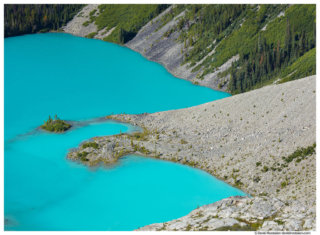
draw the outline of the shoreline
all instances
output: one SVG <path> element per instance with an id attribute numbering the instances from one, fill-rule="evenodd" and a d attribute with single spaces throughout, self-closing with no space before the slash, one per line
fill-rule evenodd
<path id="1" fill-rule="evenodd" d="M 131 115 L 124 114 L 110 115 L 109 118 L 139 126 L 143 128 L 143 132 L 135 135 L 123 134 L 95 138 L 94 141 L 99 145 L 99 149 L 79 148 L 78 152 L 87 152 L 87 161 L 82 163 L 93 166 L 102 160 L 105 164 L 116 162 L 118 158 L 131 154 L 150 157 L 192 166 L 205 171 L 228 184 L 241 190 L 257 199 L 262 197 L 268 200 L 278 199 L 290 205 L 299 202 L 303 206 L 313 210 L 315 206 L 315 160 L 316 154 L 312 154 L 299 163 L 292 161 L 287 164 L 283 164 L 283 156 L 287 157 L 299 147 L 307 147 L 315 143 L 315 94 L 314 90 L 316 77 L 313 76 L 278 85 L 269 86 L 239 95 L 207 103 L 189 108 L 147 114 Z M 68 158 L 77 159 L 76 153 L 68 153 Z M 286 179 L 286 185 L 282 186 L 284 175 Z M 308 104 L 305 106 L 297 105 L 296 102 Z M 258 97 L 264 97 L 263 101 Z M 289 99 L 293 96 L 298 98 Z M 276 165 L 280 162 L 281 166 Z"/>
<path id="2" fill-rule="evenodd" d="M 135 52 L 139 54 L 147 60 L 152 62 L 157 63 L 164 67 L 167 71 L 169 73 L 175 78 L 184 80 L 190 82 L 192 85 L 205 87 L 211 89 L 215 91 L 223 92 L 228 94 L 232 96 L 231 92 L 215 89 L 206 85 L 196 84 L 189 80 L 185 78 L 179 77 L 174 74 L 168 68 L 163 62 L 150 59 L 142 53 L 141 53 L 137 50 L 135 50 L 127 45 L 125 44 L 123 45 L 111 42 L 104 41 L 102 39 L 96 38 L 88 38 L 70 33 L 66 32 L 51 32 L 54 33 L 63 33 L 78 37 L 89 39 L 93 39 L 102 41 L 102 42 L 109 43 L 126 48 L 130 49 L 130 50 Z M 48 33 L 52 33 L 50 32 L 45 32 Z"/>
<path id="3" fill-rule="evenodd" d="M 213 103 L 218 101 L 223 102 L 230 99 L 222 99 L 210 102 L 196 106 L 174 110 L 165 111 L 152 113 L 144 113 L 136 115 L 126 114 L 121 114 L 109 115 L 104 119 L 111 120 L 115 122 L 123 124 L 127 124 L 138 127 L 142 129 L 148 133 L 147 136 L 150 135 L 160 134 L 160 131 L 150 129 L 145 127 L 149 124 L 151 125 L 149 121 L 148 121 L 147 125 L 143 124 L 141 126 L 141 121 L 138 119 L 144 119 L 144 117 L 161 115 L 165 115 L 169 113 L 183 112 L 189 109 L 190 110 L 204 106 L 208 106 Z M 133 133 L 134 135 L 138 131 L 132 131 L 128 133 L 123 133 L 106 137 L 107 138 L 112 138 L 114 139 L 108 142 L 113 142 L 121 140 L 125 140 L 123 144 L 127 144 L 127 146 L 122 148 L 128 152 L 123 153 L 119 156 L 117 158 L 131 154 L 133 154 L 165 160 L 173 162 L 178 162 L 181 164 L 188 165 L 192 164 L 188 161 L 182 161 L 176 157 L 166 158 L 160 158 L 163 154 L 159 152 L 159 155 L 157 154 L 158 152 L 156 150 L 155 152 L 151 150 L 150 146 L 148 146 L 149 150 L 147 154 L 128 148 L 128 138 L 132 138 Z M 197 168 L 205 171 L 219 179 L 229 184 L 242 190 L 244 189 L 235 184 L 231 184 L 218 175 L 212 173 L 212 171 L 204 169 L 202 165 L 191 165 Z M 134 145 L 137 141 L 138 144 L 145 142 L 151 142 L 148 140 L 143 140 L 137 138 L 133 140 Z M 99 139 L 103 139 L 105 137 L 97 137 L 99 143 Z M 160 141 L 155 140 L 156 146 Z M 243 191 L 250 195 L 252 195 L 247 191 Z M 101 117 L 100 120 L 105 118 L 104 117 Z M 134 121 L 130 119 L 134 117 Z M 269 89 L 273 87 L 268 86 Z M 259 91 L 258 89 L 253 91 Z M 233 96 L 234 99 L 237 96 Z M 78 145 L 81 147 L 81 143 Z M 294 83 L 294 81 L 289 83 Z M 71 157 L 70 159 L 75 159 Z"/>

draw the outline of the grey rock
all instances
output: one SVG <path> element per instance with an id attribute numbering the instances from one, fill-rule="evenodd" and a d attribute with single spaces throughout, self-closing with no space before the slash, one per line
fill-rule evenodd
<path id="1" fill-rule="evenodd" d="M 303 227 L 305 229 L 310 229 L 314 227 L 313 225 L 314 219 L 306 219 L 304 224 Z"/>
<path id="2" fill-rule="evenodd" d="M 300 220 L 294 219 L 287 219 L 285 223 L 284 228 L 288 231 L 297 231 L 301 230 L 301 228 L 302 222 Z"/>
<path id="3" fill-rule="evenodd" d="M 215 230 L 221 227 L 228 226 L 233 226 L 235 224 L 239 224 L 239 221 L 238 221 L 234 219 L 213 219 L 208 222 L 205 223 L 201 226 L 206 227 L 208 227 L 209 230 Z"/>

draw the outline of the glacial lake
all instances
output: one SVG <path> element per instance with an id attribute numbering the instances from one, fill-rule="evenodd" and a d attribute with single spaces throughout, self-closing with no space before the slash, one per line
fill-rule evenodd
<path id="1" fill-rule="evenodd" d="M 135 127 L 110 121 L 94 122 L 62 134 L 54 134 L 34 130 L 50 116 L 57 114 L 61 119 L 82 121 L 117 113 L 133 114 L 162 111 L 189 107 L 230 96 L 229 94 L 194 85 L 187 81 L 173 77 L 164 67 L 154 62 L 149 61 L 139 54 L 125 47 L 105 42 L 78 37 L 66 34 L 49 33 L 6 38 L 4 42 L 4 129 L 4 204 L 5 230 L 26 231 L 90 231 L 117 230 L 128 231 L 153 223 L 165 222 L 185 215 L 197 207 L 234 195 L 245 195 L 245 193 L 222 182 L 205 172 L 188 166 L 132 155 L 122 158 L 118 163 L 106 168 L 90 169 L 65 158 L 69 149 L 75 148 L 83 141 L 96 136 L 102 136 L 134 131 Z"/>

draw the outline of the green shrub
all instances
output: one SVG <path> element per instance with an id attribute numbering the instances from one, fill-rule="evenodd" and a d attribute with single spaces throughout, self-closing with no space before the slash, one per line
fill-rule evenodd
<path id="1" fill-rule="evenodd" d="M 94 36 L 95 36 L 99 33 L 95 32 L 93 32 L 89 34 L 84 37 L 90 38 L 94 38 Z"/>
<path id="2" fill-rule="evenodd" d="M 266 172 L 270 169 L 266 166 L 264 166 L 262 170 L 262 172 Z"/>
<path id="3" fill-rule="evenodd" d="M 181 144 L 188 144 L 188 142 L 186 140 L 182 139 L 181 140 Z"/>
<path id="4" fill-rule="evenodd" d="M 82 145 L 83 149 L 87 148 L 88 147 L 92 147 L 96 149 L 100 148 L 99 147 L 99 145 L 95 142 L 87 142 L 89 143 L 85 143 Z"/>
<path id="5" fill-rule="evenodd" d="M 287 182 L 285 181 L 281 183 L 281 187 L 284 188 L 286 185 L 287 187 Z"/>
<path id="6" fill-rule="evenodd" d="M 85 157 L 88 155 L 88 152 L 81 152 L 83 153 L 79 152 L 77 154 L 78 159 L 79 157 L 81 161 L 87 161 L 89 160 Z"/>
<path id="7" fill-rule="evenodd" d="M 299 148 L 294 152 L 287 157 L 282 157 L 282 159 L 288 163 L 289 163 L 295 159 L 298 158 L 300 158 L 299 162 L 307 156 L 313 154 L 315 151 L 315 145 L 316 147 L 315 143 L 313 146 L 309 146 L 306 148 Z"/>
<path id="8" fill-rule="evenodd" d="M 89 25 L 90 21 L 85 21 L 82 25 L 86 27 L 87 26 Z"/>
<path id="9" fill-rule="evenodd" d="M 89 16 L 92 16 L 94 14 L 96 14 L 94 13 L 98 10 L 96 9 L 92 10 L 89 14 Z"/>

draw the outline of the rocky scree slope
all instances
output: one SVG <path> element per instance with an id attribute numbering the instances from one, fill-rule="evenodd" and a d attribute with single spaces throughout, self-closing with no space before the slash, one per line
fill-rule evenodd
<path id="1" fill-rule="evenodd" d="M 247 197 L 236 196 L 221 200 L 212 204 L 206 205 L 194 210 L 187 215 L 178 219 L 163 223 L 158 223 L 150 225 L 138 229 L 135 231 L 159 231 L 163 230 L 174 231 L 232 231 L 253 231 L 257 230 L 262 231 L 288 231 L 315 230 L 315 218 L 314 220 L 315 209 L 303 205 L 297 201 L 294 201 L 290 203 L 285 203 L 276 198 L 260 197 L 251 198 Z"/>
<path id="2" fill-rule="evenodd" d="M 81 11 L 79 11 L 77 15 L 74 16 L 73 20 L 69 22 L 66 26 L 62 27 L 63 30 L 67 33 L 82 37 L 85 37 L 91 33 L 96 32 L 97 30 L 97 26 L 94 21 L 85 26 L 84 23 L 88 21 L 90 17 L 89 13 L 95 10 L 97 11 L 92 15 L 96 17 L 99 13 L 99 9 L 98 8 L 99 4 L 88 4 L 88 5 L 84 7 Z M 98 38 L 102 40 L 102 37 Z"/>
<path id="3" fill-rule="evenodd" d="M 113 115 L 107 117 L 117 120 L 134 124 L 144 128 L 144 133 L 124 134 L 113 136 L 92 138 L 98 147 L 82 147 L 68 154 L 68 159 L 79 160 L 80 155 L 85 153 L 82 163 L 89 165 L 94 165 L 102 161 L 109 163 L 115 162 L 121 156 L 132 153 L 148 156 L 185 164 L 202 169 L 253 196 L 267 196 L 271 198 L 277 198 L 285 203 L 291 203 L 296 200 L 307 208 L 315 208 L 316 202 L 316 156 L 315 152 L 316 132 L 316 94 L 315 90 L 316 76 L 306 78 L 278 85 L 271 85 L 260 89 L 197 106 L 189 108 L 150 114 L 130 115 Z M 292 154 L 301 147 L 313 149 L 313 151 L 303 152 L 300 156 L 292 158 Z M 296 216 L 296 212 L 292 212 L 290 216 Z M 306 217 L 301 217 L 302 222 Z"/>

